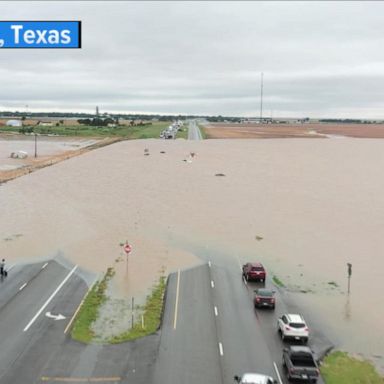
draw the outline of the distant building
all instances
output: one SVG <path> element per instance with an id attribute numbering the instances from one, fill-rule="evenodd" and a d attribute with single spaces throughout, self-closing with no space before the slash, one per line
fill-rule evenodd
<path id="1" fill-rule="evenodd" d="M 39 121 L 38 124 L 40 126 L 53 126 L 53 122 L 49 121 Z"/>
<path id="2" fill-rule="evenodd" d="M 22 122 L 21 120 L 17 120 L 13 119 L 14 120 L 9 120 L 6 122 L 6 126 L 17 127 L 22 127 Z"/>

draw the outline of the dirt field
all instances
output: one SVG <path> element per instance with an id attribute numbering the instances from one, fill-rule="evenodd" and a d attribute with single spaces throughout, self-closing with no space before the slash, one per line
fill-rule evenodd
<path id="1" fill-rule="evenodd" d="M 218 123 L 215 123 L 204 126 L 208 138 L 213 138 L 217 139 L 222 138 L 325 138 L 335 136 L 342 136 L 360 138 L 384 138 L 384 124 L 334 124 L 318 123 L 296 124 L 240 124 Z"/>

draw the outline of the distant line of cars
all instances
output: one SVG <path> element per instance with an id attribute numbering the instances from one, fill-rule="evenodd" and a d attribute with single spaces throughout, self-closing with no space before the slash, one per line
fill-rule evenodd
<path id="1" fill-rule="evenodd" d="M 288 380 L 300 380 L 312 382 L 316 382 L 320 374 L 318 366 L 312 350 L 308 346 L 304 345 L 299 346 L 295 345 L 291 345 L 283 349 L 283 365 Z M 302 315 L 298 314 L 284 314 L 277 320 L 277 329 L 283 341 L 290 340 L 300 341 L 304 344 L 308 343 L 309 335 L 309 329 Z M 254 296 L 253 303 L 255 308 L 268 308 L 275 309 L 276 302 L 275 291 L 264 287 L 254 290 Z M 267 274 L 265 269 L 260 262 L 243 264 L 242 271 L 242 278 L 248 282 L 253 281 L 265 282 Z M 256 373 L 246 373 L 241 376 L 235 376 L 234 379 L 237 383 L 242 384 L 250 383 L 255 384 L 271 384 L 278 383 L 272 377 Z"/>
<path id="2" fill-rule="evenodd" d="M 176 137 L 177 132 L 180 130 L 183 125 L 183 122 L 180 120 L 176 121 L 174 121 L 167 129 L 163 130 L 160 134 L 160 138 L 169 139 L 175 139 Z"/>

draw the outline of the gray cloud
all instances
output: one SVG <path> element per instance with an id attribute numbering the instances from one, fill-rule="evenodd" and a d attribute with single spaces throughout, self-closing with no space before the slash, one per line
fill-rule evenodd
<path id="1" fill-rule="evenodd" d="M 265 109 L 275 116 L 349 117 L 383 118 L 384 52 L 380 49 L 384 44 L 384 27 L 382 21 L 384 3 L 377 2 L 113 2 L 0 2 L 0 12 L 2 20 L 65 19 L 83 20 L 83 48 L 79 50 L 0 50 L 0 109 L 22 109 L 28 104 L 30 110 L 50 110 L 91 111 L 96 104 L 107 111 L 239 115 L 258 115 L 260 99 L 260 73 L 264 71 Z"/>

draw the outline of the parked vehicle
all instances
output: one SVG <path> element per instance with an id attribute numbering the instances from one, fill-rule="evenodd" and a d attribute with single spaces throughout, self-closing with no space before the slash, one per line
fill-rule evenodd
<path id="1" fill-rule="evenodd" d="M 277 384 L 277 381 L 271 377 L 266 375 L 255 373 L 246 373 L 241 376 L 234 376 L 234 379 L 237 383 L 242 384 Z"/>
<path id="2" fill-rule="evenodd" d="M 247 262 L 249 263 L 244 264 L 242 268 L 243 272 L 243 277 L 248 281 L 260 281 L 264 282 L 266 278 L 266 272 L 262 264 L 258 262 L 253 263 Z"/>
<path id="3" fill-rule="evenodd" d="M 302 341 L 304 343 L 308 343 L 309 333 L 309 329 L 304 319 L 301 315 L 297 314 L 283 314 L 278 320 L 278 330 L 281 336 L 282 340 L 289 338 L 296 340 Z"/>
<path id="4" fill-rule="evenodd" d="M 284 348 L 283 353 L 283 365 L 287 373 L 287 380 L 296 379 L 316 383 L 319 376 L 319 369 L 315 359 L 312 351 L 309 347 L 305 346 L 291 346 L 288 348 Z"/>
<path id="5" fill-rule="evenodd" d="M 275 307 L 275 291 L 268 289 L 264 288 L 260 288 L 256 290 L 255 289 L 254 304 L 255 308 L 260 307 L 266 307 L 274 309 Z"/>

